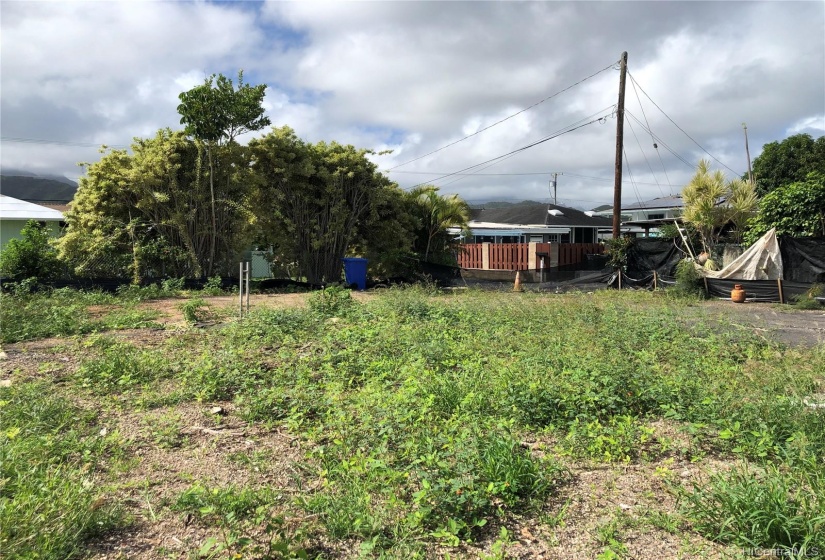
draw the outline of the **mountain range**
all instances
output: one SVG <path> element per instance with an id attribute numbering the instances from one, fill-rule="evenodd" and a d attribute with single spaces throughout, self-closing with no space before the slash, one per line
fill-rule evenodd
<path id="1" fill-rule="evenodd" d="M 32 202 L 45 202 L 68 203 L 73 199 L 78 187 L 77 183 L 63 176 L 55 175 L 42 175 L 18 169 L 1 169 L 0 174 L 0 194 L 11 197 Z"/>

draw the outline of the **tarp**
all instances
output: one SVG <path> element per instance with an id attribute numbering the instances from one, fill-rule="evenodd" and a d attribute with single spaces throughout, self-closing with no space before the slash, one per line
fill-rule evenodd
<path id="1" fill-rule="evenodd" d="M 750 280 L 775 280 L 783 278 L 783 261 L 774 227 L 737 258 L 719 271 L 712 271 L 701 268 L 701 273 L 708 278 Z"/>
<path id="2" fill-rule="evenodd" d="M 627 275 L 636 278 L 651 274 L 654 270 L 660 275 L 670 276 L 674 274 L 677 263 L 685 256 L 677 247 L 674 240 L 668 239 L 646 238 L 637 238 L 628 250 L 627 261 Z"/>
<path id="3" fill-rule="evenodd" d="M 825 238 L 820 237 L 798 238 L 783 236 L 779 239 L 781 254 L 784 265 L 784 279 L 797 282 L 820 283 L 825 282 Z"/>
<path id="4" fill-rule="evenodd" d="M 803 296 L 811 288 L 810 284 L 781 280 L 757 280 L 723 279 L 708 278 L 706 281 L 707 293 L 712 297 L 727 299 L 731 298 L 731 292 L 735 285 L 741 285 L 746 293 L 747 301 L 760 302 L 782 302 L 789 303 L 794 301 L 796 297 Z"/>

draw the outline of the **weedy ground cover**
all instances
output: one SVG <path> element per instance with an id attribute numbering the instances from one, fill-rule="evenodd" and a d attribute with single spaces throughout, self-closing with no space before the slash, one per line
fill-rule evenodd
<path id="1" fill-rule="evenodd" d="M 205 557 L 291 557 L 479 555 L 473 544 L 498 538 L 489 549 L 499 555 L 513 544 L 513 524 L 526 523 L 551 535 L 562 525 L 566 509 L 548 509 L 572 487 L 578 470 L 592 464 L 654 466 L 679 504 L 675 510 L 622 515 L 592 525 L 591 554 L 609 558 L 631 555 L 630 529 L 642 525 L 665 534 L 685 533 L 729 547 L 775 549 L 798 556 L 825 549 L 823 465 L 825 423 L 820 412 L 804 405 L 805 396 L 823 392 L 824 348 L 789 349 L 752 332 L 687 312 L 697 300 L 650 293 L 543 294 L 447 293 L 417 288 L 389 290 L 365 303 L 354 301 L 345 290 L 331 289 L 309 295 L 306 308 L 254 310 L 247 318 L 205 330 L 183 330 L 159 347 L 145 348 L 103 337 L 90 338 L 79 366 L 54 389 L 77 401 L 98 403 L 105 417 L 117 418 L 121 411 L 228 402 L 234 422 L 301 441 L 302 461 L 291 466 L 298 491 L 283 493 L 263 476 L 243 486 L 196 480 L 163 501 L 153 515 L 192 516 L 211 535 L 190 550 Z M 707 457 L 739 464 L 728 471 L 711 473 L 696 483 L 667 475 L 666 460 L 702 462 Z M 170 453 L 183 453 L 192 442 L 176 433 L 186 424 L 178 415 L 147 439 Z M 257 474 L 278 458 L 254 447 L 227 456 L 228 464 Z M 29 483 L 21 479 L 14 492 L 2 489 L 6 511 L 24 511 Z M 91 451 L 98 460 L 84 469 L 106 478 L 107 451 Z M 32 439 L 46 463 L 66 459 L 40 440 Z M 664 422 L 690 443 L 684 447 L 658 429 Z M 73 551 L 96 534 L 78 531 Z M 118 479 L 108 480 L 117 496 Z M 135 457 L 128 443 L 122 453 Z"/>

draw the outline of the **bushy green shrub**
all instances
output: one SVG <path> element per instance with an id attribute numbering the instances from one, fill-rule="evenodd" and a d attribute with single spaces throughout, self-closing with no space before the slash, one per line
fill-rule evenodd
<path id="1" fill-rule="evenodd" d="M 606 254 L 608 257 L 608 265 L 614 269 L 620 269 L 626 272 L 629 252 L 634 243 L 633 237 L 623 236 L 615 239 L 609 239 L 606 243 Z"/>
<path id="2" fill-rule="evenodd" d="M 320 315 L 329 317 L 338 316 L 344 313 L 355 303 L 350 293 L 349 289 L 336 285 L 332 285 L 311 294 L 307 301 L 310 310 Z"/>
<path id="3" fill-rule="evenodd" d="M 696 268 L 692 259 L 683 259 L 677 264 L 675 276 L 676 280 L 675 291 L 681 295 L 703 298 L 706 296 L 702 277 Z"/>
<path id="4" fill-rule="evenodd" d="M 18 280 L 24 280 L 30 278 L 36 278 L 40 281 L 47 281 L 55 278 L 60 275 L 61 267 L 56 250 L 49 242 L 50 237 L 46 227 L 33 220 L 29 220 L 22 230 L 20 239 L 11 239 L 0 254 L 0 275 Z"/>

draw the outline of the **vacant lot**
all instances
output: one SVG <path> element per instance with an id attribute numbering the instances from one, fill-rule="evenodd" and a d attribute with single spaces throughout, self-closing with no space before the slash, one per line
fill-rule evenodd
<path id="1" fill-rule="evenodd" d="M 161 299 L 166 294 L 136 289 L 115 297 L 62 291 L 49 296 L 2 296 L 3 357 L 0 373 L 0 557 L 9 558 L 411 558 L 744 558 L 756 551 L 811 559 L 825 550 L 825 401 L 825 313 L 772 306 L 690 301 L 664 293 L 524 294 L 402 289 L 354 296 L 335 289 L 308 295 L 252 296 L 252 314 L 238 321 L 236 298 L 199 295 Z"/>

